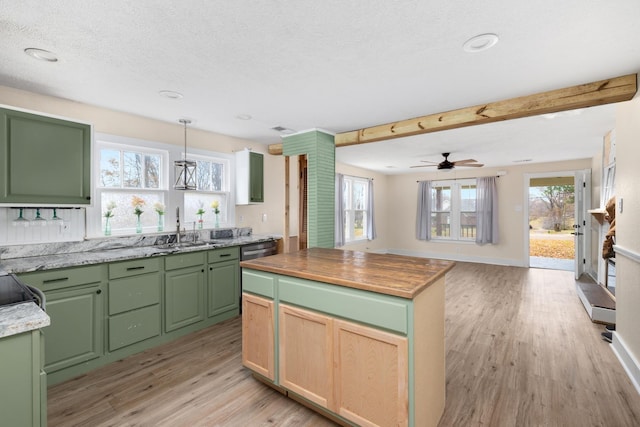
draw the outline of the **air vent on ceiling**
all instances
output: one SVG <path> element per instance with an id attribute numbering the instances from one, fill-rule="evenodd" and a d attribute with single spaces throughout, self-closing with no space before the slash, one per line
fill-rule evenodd
<path id="1" fill-rule="evenodd" d="M 291 134 L 295 133 L 295 131 L 291 129 L 281 126 L 274 126 L 276 127 L 272 127 L 271 129 L 281 133 L 284 134 Z"/>

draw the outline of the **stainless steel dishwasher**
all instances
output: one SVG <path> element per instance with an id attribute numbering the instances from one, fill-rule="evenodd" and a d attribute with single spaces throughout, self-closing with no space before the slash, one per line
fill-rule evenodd
<path id="1" fill-rule="evenodd" d="M 241 245 L 240 252 L 240 261 L 250 260 L 277 254 L 277 241 L 268 241 L 266 242 L 254 243 L 242 246 Z M 242 312 L 242 275 L 241 273 L 240 282 L 240 312 Z"/>

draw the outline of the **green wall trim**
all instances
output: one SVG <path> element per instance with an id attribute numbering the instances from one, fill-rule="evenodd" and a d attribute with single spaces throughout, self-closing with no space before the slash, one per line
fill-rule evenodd
<path id="1" fill-rule="evenodd" d="M 334 248 L 334 225 L 335 219 L 334 215 L 335 195 L 335 143 L 333 135 L 317 130 L 283 137 L 283 155 L 288 156 L 307 154 L 308 190 L 308 199 L 307 204 L 308 216 L 308 247 Z"/>

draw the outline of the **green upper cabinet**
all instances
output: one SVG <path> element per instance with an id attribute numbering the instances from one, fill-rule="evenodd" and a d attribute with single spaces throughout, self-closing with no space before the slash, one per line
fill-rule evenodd
<path id="1" fill-rule="evenodd" d="M 44 204 L 67 205 L 90 205 L 90 190 L 91 140 L 92 131 L 91 125 L 4 108 L 0 108 L 0 203 L 9 204 Z"/>
<path id="2" fill-rule="evenodd" d="M 263 154 L 245 150 L 236 152 L 236 205 L 243 205 L 264 202 L 264 158 Z"/>

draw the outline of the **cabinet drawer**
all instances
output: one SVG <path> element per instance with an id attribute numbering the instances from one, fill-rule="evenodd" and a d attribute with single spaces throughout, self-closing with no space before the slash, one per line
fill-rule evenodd
<path id="1" fill-rule="evenodd" d="M 21 274 L 20 279 L 24 282 L 30 285 L 46 291 L 94 283 L 102 281 L 104 269 L 101 265 L 88 266 L 45 271 Z"/>
<path id="2" fill-rule="evenodd" d="M 238 245 L 233 247 L 223 248 L 213 250 L 208 252 L 208 262 L 211 263 L 221 261 L 225 261 L 235 259 L 239 259 L 239 249 Z"/>
<path id="3" fill-rule="evenodd" d="M 279 300 L 333 315 L 404 334 L 408 334 L 409 310 L 410 302 L 402 298 L 338 286 L 289 277 L 278 277 Z"/>
<path id="4" fill-rule="evenodd" d="M 144 340 L 159 335 L 161 322 L 160 317 L 160 305 L 155 305 L 125 313 L 109 318 L 109 350 L 112 351 Z"/>
<path id="5" fill-rule="evenodd" d="M 151 273 L 143 275 L 127 278 L 116 279 L 109 282 L 109 315 L 112 315 L 138 308 L 160 303 L 160 290 L 161 278 L 160 273 Z"/>
<path id="6" fill-rule="evenodd" d="M 165 270 L 171 270 L 195 266 L 203 266 L 205 262 L 204 256 L 204 252 L 197 252 L 193 253 L 188 253 L 168 256 L 165 260 Z"/>
<path id="7" fill-rule="evenodd" d="M 109 279 L 133 276 L 153 272 L 160 271 L 161 258 L 142 258 L 133 260 L 109 264 Z"/>
<path id="8" fill-rule="evenodd" d="M 269 273 L 264 273 L 253 270 L 249 270 L 242 268 L 242 290 L 258 295 L 260 295 L 271 298 L 275 298 L 275 290 L 276 276 Z"/>

